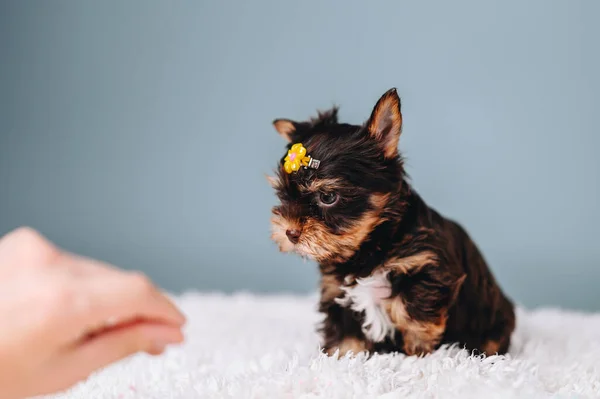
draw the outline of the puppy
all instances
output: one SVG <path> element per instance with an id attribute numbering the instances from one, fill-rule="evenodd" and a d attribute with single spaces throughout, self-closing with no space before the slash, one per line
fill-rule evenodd
<path id="1" fill-rule="evenodd" d="M 367 122 L 361 126 L 339 123 L 335 108 L 303 123 L 280 118 L 274 121 L 275 128 L 288 142 L 288 152 L 280 161 L 276 176 L 269 179 L 281 203 L 272 209 L 272 238 L 282 251 L 295 253 L 318 262 L 321 274 L 321 294 L 319 310 L 325 315 L 321 329 L 324 349 L 328 354 L 366 351 L 383 353 L 397 351 L 412 355 L 426 354 L 445 343 L 456 343 L 468 349 L 487 354 L 506 353 L 515 322 L 513 305 L 500 289 L 478 248 L 459 224 L 442 216 L 428 205 L 410 186 L 397 148 L 402 129 L 401 103 L 396 89 L 391 89 L 378 100 Z"/>

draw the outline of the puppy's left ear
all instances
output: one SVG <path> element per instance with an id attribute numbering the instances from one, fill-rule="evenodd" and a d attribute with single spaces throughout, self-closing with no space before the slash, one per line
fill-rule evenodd
<path id="1" fill-rule="evenodd" d="M 289 142 L 292 142 L 292 136 L 297 132 L 299 125 L 298 123 L 288 119 L 277 119 L 273 121 L 273 125 L 279 134 L 285 139 Z"/>
<path id="2" fill-rule="evenodd" d="M 401 102 L 396 89 L 392 88 L 385 93 L 378 101 L 373 110 L 370 118 L 367 124 L 369 135 L 380 143 L 382 147 L 385 158 L 393 158 L 398 155 L 398 144 L 402 128 Z"/>

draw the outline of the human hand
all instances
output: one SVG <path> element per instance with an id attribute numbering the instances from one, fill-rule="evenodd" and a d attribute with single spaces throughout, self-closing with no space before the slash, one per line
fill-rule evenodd
<path id="1" fill-rule="evenodd" d="M 144 351 L 151 354 L 161 354 L 167 345 L 183 341 L 182 328 L 185 318 L 175 306 L 144 276 L 138 273 L 125 272 L 98 261 L 81 257 L 61 251 L 33 230 L 23 227 L 0 239 L 0 397 L 4 399 L 44 394 L 66 389 L 98 369 L 137 352 Z"/>

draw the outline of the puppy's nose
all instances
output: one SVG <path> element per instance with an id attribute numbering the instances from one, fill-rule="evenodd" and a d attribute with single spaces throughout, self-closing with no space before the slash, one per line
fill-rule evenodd
<path id="1" fill-rule="evenodd" d="M 286 229 L 286 234 L 289 240 L 290 241 L 294 244 L 297 244 L 301 235 L 301 231 L 297 229 L 288 229 L 287 231 Z"/>

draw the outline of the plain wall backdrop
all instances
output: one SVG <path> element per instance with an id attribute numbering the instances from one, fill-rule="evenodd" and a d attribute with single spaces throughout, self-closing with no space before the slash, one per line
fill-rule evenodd
<path id="1" fill-rule="evenodd" d="M 264 177 L 276 166 L 285 145 L 270 124 L 277 116 L 305 120 L 319 109 L 339 103 L 341 120 L 363 123 L 381 94 L 395 85 L 403 100 L 404 129 L 400 144 L 415 188 L 440 212 L 461 222 L 479 245 L 508 295 L 525 306 L 551 305 L 600 311 L 599 185 L 600 51 L 600 1 L 320 1 L 184 2 L 140 1 L 0 1 L 0 235 L 20 225 L 32 225 L 64 248 L 134 269 L 142 269 L 167 290 L 281 291 L 310 292 L 317 288 L 317 266 L 291 255 L 280 254 L 269 238 L 270 209 L 276 200 Z"/>

